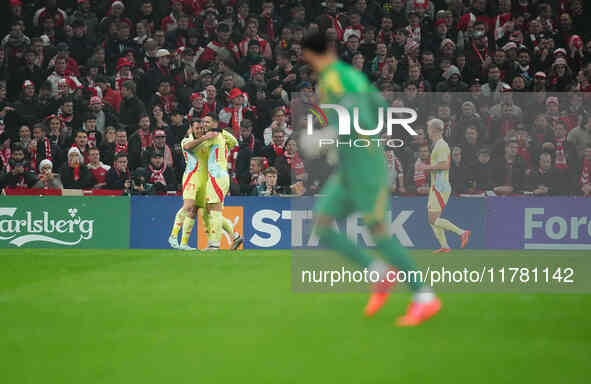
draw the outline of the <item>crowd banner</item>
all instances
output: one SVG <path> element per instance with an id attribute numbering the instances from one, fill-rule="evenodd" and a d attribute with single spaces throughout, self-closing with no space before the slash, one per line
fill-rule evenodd
<path id="1" fill-rule="evenodd" d="M 38 196 L 5 196 L 0 199 L 0 248 L 18 247 L 39 248 L 45 247 L 82 248 L 129 248 L 129 199 L 118 197 L 82 197 Z"/>
<path id="2" fill-rule="evenodd" d="M 591 250 L 591 199 L 579 197 L 495 197 L 487 199 L 487 231 L 489 235 L 487 241 L 487 248 L 496 249 L 564 250 Z"/>

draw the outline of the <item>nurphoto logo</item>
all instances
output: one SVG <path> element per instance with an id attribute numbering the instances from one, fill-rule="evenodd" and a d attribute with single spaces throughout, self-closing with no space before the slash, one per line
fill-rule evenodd
<path id="1" fill-rule="evenodd" d="M 411 108 L 399 107 L 378 108 L 377 113 L 377 123 L 376 127 L 365 129 L 360 126 L 359 121 L 359 107 L 352 107 L 353 117 L 351 117 L 349 110 L 344 106 L 336 104 L 326 104 L 316 105 L 310 104 L 306 118 L 306 131 L 308 136 L 314 136 L 318 138 L 318 143 L 319 147 L 328 146 L 364 148 L 374 145 L 395 148 L 403 147 L 404 143 L 402 139 L 392 137 L 394 133 L 394 127 L 402 127 L 409 135 L 413 136 L 417 135 L 416 131 L 412 128 L 411 124 L 417 120 L 417 112 Z M 337 113 L 338 123 L 338 128 L 336 137 L 315 133 L 314 126 L 316 120 L 322 129 L 330 129 L 328 120 L 324 112 L 327 108 Z M 351 136 L 351 126 L 360 137 L 356 139 L 339 140 L 339 136 Z M 385 128 L 385 138 L 383 134 Z M 379 136 L 371 138 L 369 136 Z"/>

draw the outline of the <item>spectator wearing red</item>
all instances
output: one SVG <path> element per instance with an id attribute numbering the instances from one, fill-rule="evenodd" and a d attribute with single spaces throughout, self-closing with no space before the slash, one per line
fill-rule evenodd
<path id="1" fill-rule="evenodd" d="M 133 74 L 131 71 L 133 64 L 127 57 L 120 57 L 115 68 L 115 89 L 120 91 L 122 83 L 128 80 L 134 80 Z"/>
<path id="2" fill-rule="evenodd" d="M 284 129 L 279 127 L 275 127 L 272 131 L 271 143 L 263 149 L 262 153 L 268 161 L 272 167 L 275 163 L 277 158 L 283 156 L 285 140 L 286 135 Z"/>
<path id="3" fill-rule="evenodd" d="M 151 154 L 147 169 L 147 181 L 154 185 L 156 191 L 173 191 L 177 190 L 176 179 L 173 168 L 167 166 L 162 153 L 156 151 Z"/>
<path id="4" fill-rule="evenodd" d="M 580 192 L 586 197 L 591 197 L 591 144 L 584 149 L 584 153 L 581 170 L 579 178 L 579 183 Z"/>
<path id="5" fill-rule="evenodd" d="M 150 104 L 151 106 L 158 105 L 162 108 L 163 112 L 168 115 L 177 107 L 178 103 L 176 99 L 175 95 L 172 91 L 171 83 L 173 83 L 169 77 L 165 77 L 160 79 L 158 89 L 154 95 Z"/>
<path id="6" fill-rule="evenodd" d="M 174 31 L 178 28 L 178 21 L 180 17 L 184 14 L 184 3 L 180 0 L 171 0 L 171 13 L 167 16 L 163 18 L 160 25 L 160 29 L 166 33 Z"/>
<path id="7" fill-rule="evenodd" d="M 113 132 L 113 141 L 105 140 L 101 146 L 101 153 L 103 157 L 103 161 L 110 166 L 112 166 L 115 158 L 119 153 L 128 153 L 128 148 L 127 133 L 125 129 L 120 128 L 115 132 Z M 109 129 L 105 137 L 109 137 Z"/>
<path id="8" fill-rule="evenodd" d="M 109 165 L 103 164 L 100 160 L 100 153 L 99 149 L 95 147 L 89 150 L 89 161 L 87 165 L 94 178 L 96 183 L 92 189 L 101 189 L 107 186 L 106 177 L 107 173 L 111 167 Z"/>
<path id="9" fill-rule="evenodd" d="M 429 192 L 429 172 L 425 171 L 425 167 L 430 164 L 430 158 L 429 149 L 428 145 L 425 144 L 418 147 L 418 157 L 414 165 L 414 183 L 417 194 L 422 195 L 427 195 Z"/>
<path id="10" fill-rule="evenodd" d="M 125 8 L 125 4 L 121 1 L 117 0 L 112 2 L 109 9 L 107 10 L 106 15 L 100 22 L 99 26 L 104 35 L 106 33 L 112 24 L 118 25 L 119 23 L 123 22 L 129 25 L 130 29 L 133 25 L 130 19 L 124 16 Z"/>
<path id="11" fill-rule="evenodd" d="M 60 171 L 61 180 L 65 189 L 91 189 L 96 183 L 92 174 L 84 163 L 84 159 L 81 153 L 77 147 L 73 147 L 68 151 L 67 162 Z"/>
<path id="12" fill-rule="evenodd" d="M 231 26 L 225 23 L 221 23 L 217 26 L 216 39 L 211 41 L 202 49 L 196 53 L 196 65 L 202 68 L 209 66 L 218 56 L 226 57 L 235 61 L 235 64 L 239 62 L 240 58 L 240 53 L 237 45 L 230 40 L 231 30 Z"/>
<path id="13" fill-rule="evenodd" d="M 83 158 L 84 164 L 87 164 L 89 160 L 89 156 L 88 149 L 89 151 L 88 138 L 88 134 L 83 130 L 76 131 L 74 138 L 74 142 L 70 148 L 76 148 L 80 154 Z"/>
<path id="14" fill-rule="evenodd" d="M 187 121 L 191 121 L 195 117 L 202 118 L 206 116 L 204 105 L 204 97 L 202 93 L 198 92 L 194 92 L 191 96 L 190 101 L 191 99 L 191 106 L 186 116 L 185 117 Z"/>
<path id="15" fill-rule="evenodd" d="M 13 159 L 9 159 L 9 170 L 4 175 L 0 176 L 0 190 L 6 187 L 13 188 L 31 188 L 38 182 L 38 177 L 31 171 L 27 170 L 25 161 L 16 161 Z"/>
<path id="16" fill-rule="evenodd" d="M 152 145 L 144 150 L 142 157 L 143 158 L 142 165 L 147 166 L 152 158 L 152 153 L 160 153 L 163 157 L 165 166 L 173 170 L 180 161 L 176 161 L 170 148 L 166 143 L 166 132 L 161 129 L 156 129 L 153 134 L 153 141 Z"/>
<path id="17" fill-rule="evenodd" d="M 398 158 L 393 150 L 386 150 L 385 155 L 386 163 L 389 171 L 391 182 L 392 180 L 391 188 L 391 192 L 394 193 L 404 194 L 406 191 L 404 180 L 405 175 L 402 164 L 399 158 Z"/>
<path id="18" fill-rule="evenodd" d="M 97 131 L 97 118 L 95 114 L 89 111 L 86 115 L 82 124 L 82 131 L 86 132 L 88 137 L 88 148 L 97 148 L 103 139 L 103 135 Z"/>
<path id="19" fill-rule="evenodd" d="M 118 91 L 112 89 L 111 84 L 107 78 L 101 74 L 96 77 L 95 85 L 100 88 L 102 96 L 102 102 L 103 101 L 106 103 L 118 114 L 120 113 L 120 109 L 123 98 L 122 97 L 122 92 Z M 134 84 L 134 90 L 135 88 L 135 82 Z M 97 94 L 96 96 L 101 96 Z"/>
<path id="20" fill-rule="evenodd" d="M 55 67 L 53 72 L 47 79 L 52 85 L 52 96 L 56 96 L 58 93 L 58 84 L 60 80 L 68 79 L 75 82 L 80 83 L 74 74 L 74 73 L 67 69 L 67 58 L 63 56 L 58 55 L 55 60 Z"/>
<path id="21" fill-rule="evenodd" d="M 47 136 L 47 129 L 44 124 L 38 123 L 33 126 L 33 137 L 34 147 L 31 153 L 31 162 L 35 164 L 35 169 L 39 169 L 39 164 L 42 159 L 50 160 L 54 163 L 58 166 L 60 165 L 62 160 L 61 149 L 51 142 Z"/>
<path id="22" fill-rule="evenodd" d="M 299 154 L 297 143 L 293 137 L 291 137 L 286 140 L 283 156 L 276 159 L 275 166 L 279 172 L 279 185 L 294 188 L 294 185 L 298 183 L 305 183 L 308 179 L 308 173 L 304 163 Z"/>
<path id="23" fill-rule="evenodd" d="M 33 17 L 33 26 L 38 27 L 44 23 L 48 19 L 55 21 L 55 26 L 59 28 L 63 28 L 64 24 L 68 17 L 65 11 L 57 7 L 57 0 L 46 0 L 46 6 L 37 10 Z"/>
<path id="24" fill-rule="evenodd" d="M 231 104 L 230 106 L 222 109 L 219 114 L 219 118 L 220 128 L 229 130 L 234 136 L 239 136 L 240 132 L 241 123 L 247 116 L 247 109 L 244 104 L 244 95 L 238 88 L 234 88 L 228 94 Z"/>
<path id="25" fill-rule="evenodd" d="M 272 53 L 271 46 L 267 40 L 266 40 L 258 34 L 259 28 L 259 24 L 257 19 L 253 17 L 249 17 L 246 22 L 246 35 L 245 39 L 241 41 L 238 45 L 239 50 L 241 57 L 247 56 L 248 50 L 248 46 L 256 42 L 259 48 L 260 55 L 266 59 L 272 59 Z"/>

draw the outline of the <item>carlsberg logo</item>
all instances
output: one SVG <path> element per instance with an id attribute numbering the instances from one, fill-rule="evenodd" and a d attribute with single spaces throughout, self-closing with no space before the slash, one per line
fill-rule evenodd
<path id="1" fill-rule="evenodd" d="M 17 208 L 0 208 L 0 240 L 9 241 L 9 243 L 18 247 L 31 242 L 44 242 L 56 244 L 73 246 L 78 244 L 83 240 L 90 240 L 93 236 L 94 220 L 82 219 L 76 208 L 71 208 L 67 210 L 65 217 L 51 217 L 47 211 L 43 211 L 39 216 L 34 216 L 31 211 L 21 212 L 17 215 Z"/>

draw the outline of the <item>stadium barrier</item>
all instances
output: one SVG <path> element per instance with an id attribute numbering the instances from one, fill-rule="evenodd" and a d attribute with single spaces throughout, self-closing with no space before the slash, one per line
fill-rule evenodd
<path id="1" fill-rule="evenodd" d="M 143 196 L 121 197 L 92 196 L 78 197 L 36 196 L 5 196 L 0 198 L 0 248 L 13 247 L 61 247 L 108 248 L 168 249 L 167 238 L 174 215 L 183 202 L 178 196 Z M 556 250 L 591 249 L 591 199 L 562 197 L 545 198 L 525 197 L 452 198 L 443 214 L 460 227 L 472 229 L 472 236 L 468 248 L 479 249 L 552 249 Z M 312 210 L 314 198 L 284 198 L 228 197 L 225 202 L 224 215 L 235 223 L 236 230 L 244 236 L 246 249 L 284 249 L 316 247 L 317 239 L 312 233 Z M 393 233 L 406 247 L 424 249 L 436 248 L 437 244 L 426 218 L 426 197 L 393 197 L 392 212 L 387 215 Z M 353 216 L 336 225 L 359 244 L 373 246 L 372 241 L 359 216 Z M 205 247 L 206 238 L 199 222 L 197 234 L 192 234 L 190 245 Z M 456 235 L 448 234 L 451 247 L 458 247 L 460 242 Z M 222 247 L 227 246 L 229 238 L 222 241 Z"/>

